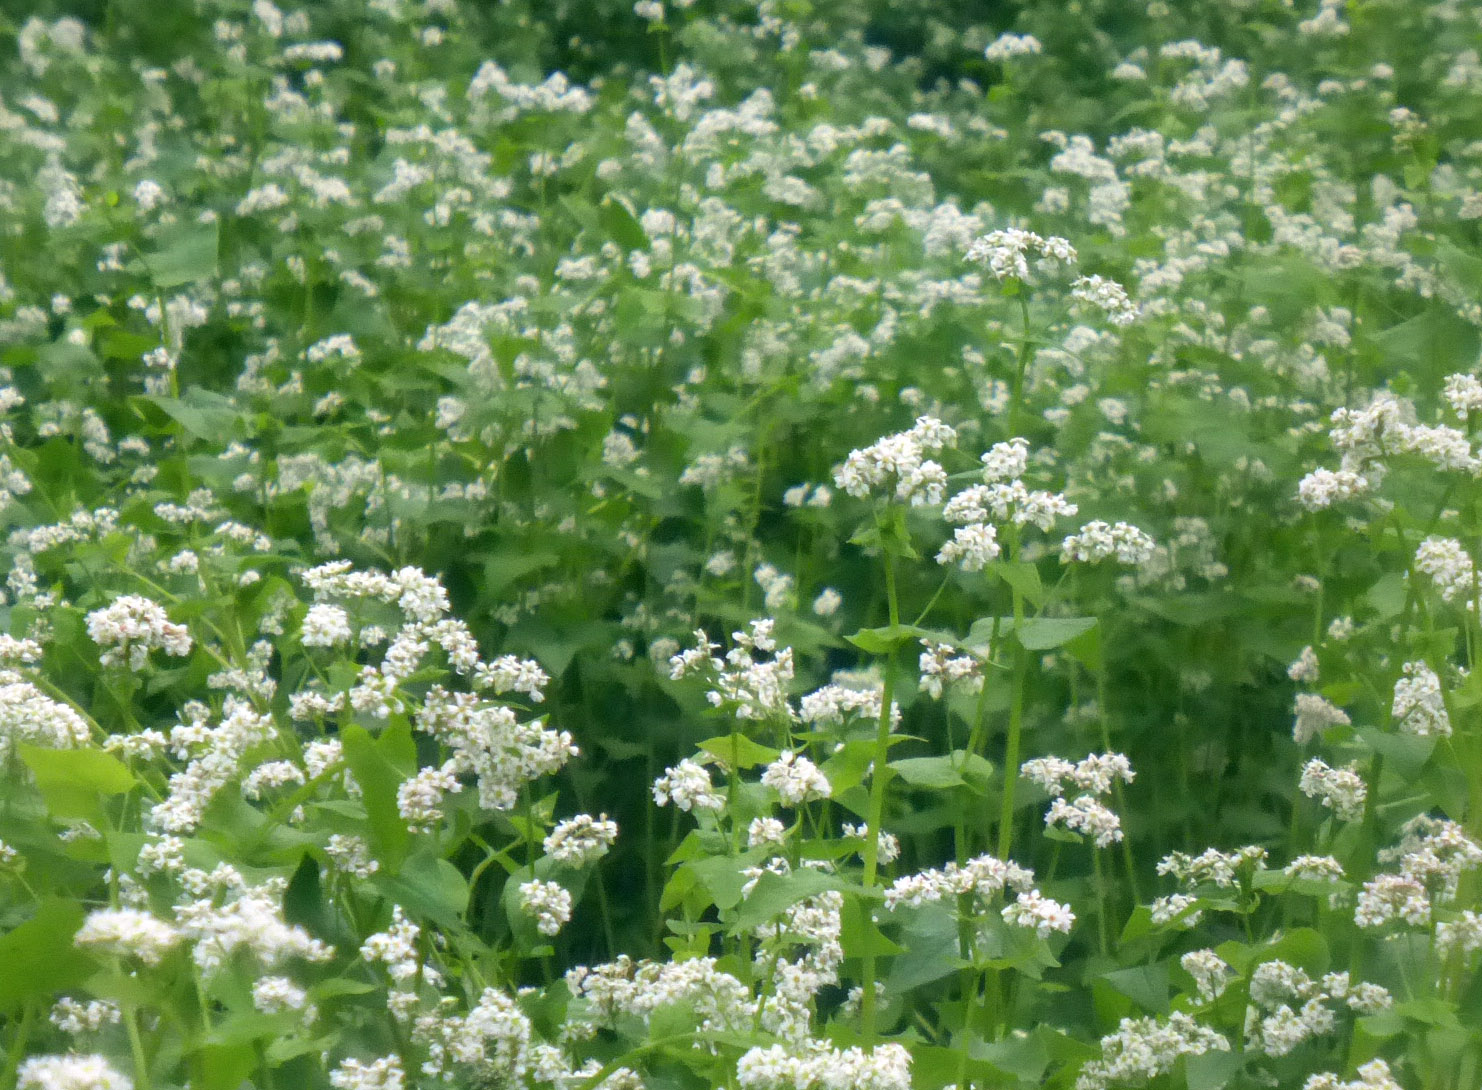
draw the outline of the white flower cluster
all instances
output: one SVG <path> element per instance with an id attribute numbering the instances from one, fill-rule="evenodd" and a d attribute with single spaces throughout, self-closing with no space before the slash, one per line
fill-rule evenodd
<path id="1" fill-rule="evenodd" d="M 115 1070 L 106 1058 L 100 1055 L 80 1055 L 70 1054 L 33 1056 L 20 1065 L 17 1075 L 17 1090 L 133 1090 L 134 1084 L 131 1078 Z"/>
<path id="2" fill-rule="evenodd" d="M 1391 715 L 1402 731 L 1413 735 L 1446 737 L 1452 734 L 1452 726 L 1444 701 L 1438 676 L 1422 660 L 1403 664 L 1403 676 L 1395 682 Z"/>
<path id="3" fill-rule="evenodd" d="M 13 671 L 0 669 L 0 759 L 8 759 L 17 745 L 26 744 L 58 749 L 85 747 L 91 737 L 88 723 L 74 708 L 53 699 Z"/>
<path id="4" fill-rule="evenodd" d="M 1460 597 L 1465 608 L 1474 613 L 1477 608 L 1478 586 L 1474 564 L 1462 543 L 1454 539 L 1430 535 L 1418 546 L 1415 557 L 1415 567 L 1435 583 L 1444 601 L 1451 602 Z"/>
<path id="5" fill-rule="evenodd" d="M 618 834 L 618 825 L 604 813 L 597 819 L 588 814 L 581 814 L 561 822 L 543 840 L 543 849 L 547 856 L 562 864 L 570 866 L 585 866 L 603 857 L 615 842 Z"/>
<path id="6" fill-rule="evenodd" d="M 754 1047 L 742 1055 L 737 1065 L 737 1083 L 744 1090 L 906 1090 L 911 1087 L 910 1055 L 902 1045 L 890 1043 L 877 1046 L 867 1051 L 856 1046 L 839 1051 L 822 1042 L 811 1041 L 802 1053 L 778 1044 L 766 1048 Z"/>
<path id="7" fill-rule="evenodd" d="M 985 906 L 999 898 L 1007 888 L 1023 893 L 1033 888 L 1034 873 L 1009 861 L 1002 861 L 984 854 L 961 865 L 951 861 L 941 870 L 931 869 L 897 879 L 885 893 L 884 904 L 890 910 L 902 904 L 914 906 L 954 899 L 963 894 L 972 894 Z"/>
<path id="8" fill-rule="evenodd" d="M 1155 540 L 1138 528 L 1122 521 L 1109 525 L 1099 519 L 1083 525 L 1079 532 L 1065 537 L 1061 547 L 1062 559 L 1068 562 L 1093 563 L 1113 557 L 1120 563 L 1139 567 L 1152 559 L 1156 549 Z"/>
<path id="9" fill-rule="evenodd" d="M 1354 765 L 1344 768 L 1332 768 L 1319 758 L 1311 758 L 1303 768 L 1298 788 L 1308 797 L 1320 799 L 1323 806 L 1332 810 L 1335 816 L 1344 821 L 1357 821 L 1363 818 L 1368 787 Z"/>
<path id="10" fill-rule="evenodd" d="M 1076 1090 L 1104 1090 L 1118 1083 L 1140 1085 L 1153 1078 L 1170 1072 L 1181 1057 L 1203 1055 L 1211 1051 L 1229 1051 L 1230 1044 L 1227 1038 L 1183 1012 L 1173 1012 L 1165 1022 L 1152 1018 L 1122 1020 L 1116 1033 L 1103 1037 L 1100 1043 L 1101 1057 L 1084 1064 L 1075 1084 Z"/>
<path id="11" fill-rule="evenodd" d="M 359 953 L 366 962 L 384 964 L 393 982 L 404 984 L 416 977 L 421 967 L 416 945 L 422 929 L 408 920 L 401 906 L 396 904 L 393 908 L 392 921 L 387 930 L 369 935 L 360 948 Z"/>
<path id="12" fill-rule="evenodd" d="M 554 936 L 571 918 L 573 903 L 571 892 L 558 883 L 538 880 L 520 883 L 518 889 L 519 903 L 522 911 L 536 920 L 537 930 L 546 936 Z"/>
<path id="13" fill-rule="evenodd" d="M 1436 910 L 1445 908 L 1455 902 L 1463 875 L 1482 866 L 1482 848 L 1455 822 L 1434 819 L 1422 815 L 1406 824 L 1404 837 L 1396 847 L 1380 854 L 1381 863 L 1398 861 L 1398 871 L 1379 874 L 1365 883 L 1357 898 L 1354 921 L 1362 928 L 1381 928 L 1396 924 L 1428 928 L 1436 916 Z"/>
<path id="14" fill-rule="evenodd" d="M 1117 282 L 1097 275 L 1079 277 L 1073 282 L 1071 295 L 1074 300 L 1096 307 L 1104 313 L 1111 324 L 1121 327 L 1133 324 L 1140 316 L 1140 308 L 1132 302 L 1123 286 Z"/>
<path id="15" fill-rule="evenodd" d="M 1328 881 L 1340 880 L 1346 876 L 1342 866 L 1333 856 L 1308 855 L 1297 856 L 1283 868 L 1282 874 L 1291 878 Z"/>
<path id="16" fill-rule="evenodd" d="M 1386 1061 L 1377 1058 L 1357 1067 L 1358 1079 L 1345 1081 L 1335 1074 L 1327 1072 L 1311 1075 L 1304 1084 L 1302 1090 L 1404 1090 L 1393 1077 Z"/>
<path id="17" fill-rule="evenodd" d="M 288 924 L 283 917 L 281 900 L 287 880 L 274 878 L 258 886 L 250 886 L 233 874 L 224 889 L 225 904 L 217 904 L 217 896 L 207 896 L 175 906 L 176 921 L 183 939 L 194 943 L 192 955 L 198 969 L 205 974 L 215 973 L 237 950 L 247 950 L 265 967 L 275 966 L 290 958 L 322 963 L 333 957 L 333 948 L 314 938 L 300 926 Z"/>
<path id="18" fill-rule="evenodd" d="M 1294 713 L 1293 736 L 1298 745 L 1304 745 L 1330 727 L 1351 725 L 1351 719 L 1345 712 L 1320 695 L 1312 693 L 1298 693 L 1294 701 Z"/>
<path id="19" fill-rule="evenodd" d="M 1158 875 L 1171 875 L 1191 889 L 1207 883 L 1222 889 L 1233 888 L 1242 872 L 1250 873 L 1263 865 L 1267 857 L 1266 849 L 1253 844 L 1227 853 L 1212 847 L 1194 858 L 1180 852 L 1171 853 L 1158 862 L 1157 871 Z"/>
<path id="20" fill-rule="evenodd" d="M 991 232 L 974 240 L 965 251 L 966 260 L 985 264 L 996 280 L 1014 279 L 1027 283 L 1032 279 L 1027 256 L 1032 253 L 1038 256 L 1042 261 L 1065 266 L 1073 265 L 1077 259 L 1076 251 L 1066 239 L 1054 236 L 1044 237 L 1027 230 L 1011 228 Z"/>
<path id="21" fill-rule="evenodd" d="M 194 831 L 203 818 L 207 806 L 217 793 L 237 775 L 248 751 L 273 739 L 277 731 L 271 715 L 259 714 L 250 703 L 229 695 L 224 703 L 222 723 L 213 727 L 205 720 L 210 711 L 202 704 L 187 708 L 190 720 L 171 729 L 170 745 L 177 757 L 190 760 L 185 768 L 170 777 L 168 796 L 150 809 L 146 819 L 152 828 L 167 833 L 188 834 Z"/>
<path id="22" fill-rule="evenodd" d="M 723 660 L 713 654 L 718 648 L 701 629 L 695 632 L 696 647 L 676 653 L 669 660 L 671 680 L 678 680 L 693 673 L 708 673 L 714 686 L 706 695 L 712 706 L 731 708 L 738 719 L 793 721 L 797 716 L 787 697 L 787 689 L 794 677 L 794 656 L 791 648 L 778 649 L 772 633 L 776 622 L 771 619 L 752 620 L 748 630 L 732 632 L 734 644 Z"/>
<path id="23" fill-rule="evenodd" d="M 143 669 L 151 651 L 158 649 L 172 656 L 183 657 L 190 654 L 193 641 L 186 626 L 171 623 L 163 608 L 149 599 L 135 595 L 123 595 L 109 605 L 89 613 L 85 621 L 89 636 L 103 651 L 100 661 L 105 666 L 126 666 L 136 672 Z"/>
<path id="24" fill-rule="evenodd" d="M 429 1056 L 421 1070 L 425 1075 L 449 1077 L 456 1072 L 465 1073 L 467 1084 L 482 1086 L 525 1086 L 533 1065 L 532 1024 L 514 999 L 496 988 L 485 988 L 476 1004 L 464 1015 L 451 1015 L 442 1010 L 417 1017 L 413 1027 L 413 1037 L 426 1048 Z M 547 1078 L 542 1074 L 536 1081 L 552 1081 L 560 1085 L 564 1080 Z M 555 1074 L 565 1074 L 565 1065 L 562 1061 Z"/>
<path id="25" fill-rule="evenodd" d="M 941 870 L 930 869 L 898 879 L 885 893 L 885 907 L 894 909 L 901 905 L 915 906 L 944 901 L 955 902 L 960 895 L 971 894 L 974 899 L 973 912 L 977 913 L 989 910 L 994 902 L 1009 890 L 1017 892 L 1017 899 L 1000 910 L 1002 918 L 1011 925 L 1033 929 L 1042 937 L 1053 931 L 1068 933 L 1076 919 L 1070 908 L 1043 896 L 1033 886 L 1034 872 L 1009 862 L 984 854 L 961 865 L 951 861 Z"/>
<path id="26" fill-rule="evenodd" d="M 799 718 L 803 722 L 822 727 L 843 725 L 846 720 L 857 717 L 867 721 L 879 721 L 883 696 L 883 684 L 876 682 L 867 687 L 858 687 L 833 683 L 804 696 L 799 703 Z M 900 715 L 899 705 L 892 704 L 892 722 L 898 722 Z"/>
<path id="27" fill-rule="evenodd" d="M 317 1013 L 315 1008 L 309 1004 L 306 990 L 285 977 L 270 975 L 257 978 L 252 987 L 253 1005 L 260 1012 L 269 1014 L 287 1011 L 303 1011 L 307 1020 L 312 1020 Z"/>
<path id="28" fill-rule="evenodd" d="M 984 661 L 973 654 L 957 654 L 953 646 L 928 639 L 922 639 L 923 650 L 919 657 L 920 689 L 938 700 L 946 687 L 960 688 L 969 693 L 981 692 L 984 682 Z"/>
<path id="29" fill-rule="evenodd" d="M 379 870 L 379 862 L 372 857 L 368 844 L 360 837 L 343 834 L 331 834 L 324 850 L 334 868 L 341 873 L 362 879 L 368 878 Z"/>
<path id="30" fill-rule="evenodd" d="M 656 1010 L 671 1005 L 682 1005 L 694 1011 L 702 1031 L 750 1030 L 756 1015 L 756 1005 L 748 988 L 733 976 L 717 968 L 715 957 L 705 957 L 661 963 L 646 960 L 635 962 L 624 954 L 613 962 L 593 967 L 578 967 L 567 972 L 565 979 L 572 996 L 586 1003 L 586 1017 L 593 1025 L 611 1025 L 624 1015 L 647 1021 Z"/>
<path id="31" fill-rule="evenodd" d="M 1004 908 L 1002 914 L 1004 920 L 1011 925 L 1032 929 L 1043 939 L 1053 932 L 1068 934 L 1074 925 L 1075 915 L 1068 906 L 1045 897 L 1036 890 L 1032 889 L 1018 894 L 1016 900 Z"/>
<path id="32" fill-rule="evenodd" d="M 349 644 L 353 636 L 348 614 L 344 609 L 336 605 L 325 603 L 316 603 L 308 609 L 301 627 L 301 642 L 306 647 L 320 647 L 331 648 Z"/>
<path id="33" fill-rule="evenodd" d="M 1298 488 L 1299 501 L 1310 510 L 1321 510 L 1335 502 L 1371 491 L 1386 475 L 1388 458 L 1409 454 L 1417 456 L 1443 470 L 1457 470 L 1474 476 L 1482 472 L 1482 459 L 1476 455 L 1466 432 L 1447 425 L 1425 425 L 1416 423 L 1414 405 L 1388 392 L 1381 392 L 1363 409 L 1338 408 L 1331 416 L 1330 438 L 1341 456 L 1338 470 L 1318 469 L 1304 477 Z M 1479 385 L 1474 376 L 1452 375 L 1446 381 L 1446 396 L 1453 409 L 1465 418 L 1475 405 Z"/>
<path id="34" fill-rule="evenodd" d="M 1323 510 L 1338 502 L 1363 495 L 1371 489 L 1372 483 L 1368 478 L 1352 470 L 1333 470 L 1318 468 L 1305 475 L 1298 485 L 1298 499 L 1302 506 L 1312 511 Z"/>
<path id="35" fill-rule="evenodd" d="M 181 941 L 181 934 L 168 923 L 144 911 L 128 908 L 94 910 L 86 917 L 82 926 L 76 933 L 73 941 L 80 946 L 96 947 L 120 957 L 131 957 L 148 966 L 158 965 Z"/>
<path id="36" fill-rule="evenodd" d="M 61 1031 L 74 1036 L 89 1033 L 95 1033 L 105 1026 L 117 1024 L 121 1021 L 121 1011 L 115 1002 L 104 1000 L 91 1000 L 84 1004 L 69 996 L 65 996 L 58 1000 L 49 1013 L 48 1020 Z"/>
<path id="37" fill-rule="evenodd" d="M 1393 998 L 1383 986 L 1365 982 L 1353 984 L 1348 972 L 1331 972 L 1315 981 L 1303 970 L 1278 958 L 1257 965 L 1251 974 L 1245 1033 L 1247 1048 L 1277 1057 L 1286 1055 L 1308 1040 L 1333 1032 L 1336 1027 L 1335 1013 L 1327 1004 L 1340 1002 L 1359 1014 L 1373 1014 L 1393 1006 Z"/>
<path id="38" fill-rule="evenodd" d="M 334 1090 L 405 1090 L 405 1075 L 400 1058 L 394 1055 L 387 1055 L 367 1064 L 353 1058 L 344 1059 L 330 1075 L 330 1082 Z"/>
<path id="39" fill-rule="evenodd" d="M 1037 55 L 1042 52 L 1042 46 L 1038 39 L 1031 35 L 1018 35 L 1011 33 L 1003 33 L 985 48 L 985 56 L 987 60 L 1000 63 L 1015 56 Z"/>
<path id="40" fill-rule="evenodd" d="M 932 416 L 920 416 L 911 429 L 884 437 L 868 447 L 851 451 L 843 464 L 835 469 L 833 476 L 835 485 L 856 498 L 867 498 L 874 492 L 914 506 L 933 505 L 942 502 L 947 480 L 945 468 L 926 456 L 956 444 L 957 435 L 954 429 Z"/>
<path id="41" fill-rule="evenodd" d="M 1045 817 L 1046 826 L 1059 826 L 1092 839 L 1096 846 L 1104 848 L 1123 839 L 1120 817 L 1098 798 L 1110 792 L 1117 781 L 1130 783 L 1136 775 L 1126 757 L 1119 753 L 1093 754 L 1074 764 L 1058 757 L 1038 758 L 1027 761 L 1020 767 L 1020 774 L 1044 788 L 1054 798 Z M 1081 793 L 1067 800 L 1067 784 Z"/>
<path id="42" fill-rule="evenodd" d="M 415 720 L 417 728 L 452 750 L 452 756 L 439 768 L 422 770 L 429 774 L 428 785 L 444 791 L 457 789 L 446 785 L 448 777 L 470 775 L 476 778 L 480 806 L 487 810 L 508 810 L 517 804 L 520 790 L 530 782 L 558 771 L 579 752 L 568 732 L 546 729 L 543 719 L 520 721 L 511 707 L 486 703 L 473 693 L 451 693 L 436 684 L 428 692 Z"/>
<path id="43" fill-rule="evenodd" d="M 663 806 L 671 803 L 681 810 L 719 811 L 724 808 L 725 798 L 715 792 L 708 770 L 696 761 L 686 758 L 679 765 L 666 769 L 665 773 L 654 782 L 653 794 L 656 805 Z"/>
<path id="44" fill-rule="evenodd" d="M 972 485 L 954 495 L 944 506 L 943 517 L 946 522 L 959 524 L 952 540 L 943 545 L 936 558 L 939 564 L 959 564 L 967 571 L 979 571 L 1001 554 L 996 528 L 988 520 L 1010 521 L 1017 526 L 1033 525 L 1047 531 L 1058 518 L 1074 516 L 1078 508 L 1060 494 L 1027 488 L 1021 478 L 1028 465 L 1028 440 L 1016 437 L 997 444 L 980 457 L 983 465 L 983 483 Z"/>
<path id="45" fill-rule="evenodd" d="M 807 801 L 813 801 L 829 797 L 831 786 L 827 778 L 812 761 L 789 750 L 784 752 L 766 768 L 761 778 L 761 783 L 776 792 L 784 806 L 796 807 Z"/>
<path id="46" fill-rule="evenodd" d="M 388 575 L 382 572 L 355 570 L 349 560 L 338 560 L 303 571 L 301 578 L 319 599 L 342 600 L 373 599 L 396 607 L 410 620 L 430 625 L 447 613 L 450 608 L 446 592 L 438 580 L 415 567 L 404 567 Z"/>
<path id="47" fill-rule="evenodd" d="M 1197 995 L 1201 1002 L 1208 1003 L 1218 999 L 1235 975 L 1234 970 L 1214 950 L 1206 948 L 1185 953 L 1180 960 L 1180 966 L 1194 979 Z"/>

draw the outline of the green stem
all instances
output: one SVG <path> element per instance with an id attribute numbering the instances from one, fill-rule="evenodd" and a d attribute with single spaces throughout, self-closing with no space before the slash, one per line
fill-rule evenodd
<path id="1" fill-rule="evenodd" d="M 888 770 L 887 764 L 890 739 L 894 684 L 893 651 L 885 659 L 881 711 L 878 723 L 871 786 L 869 810 L 863 856 L 864 865 L 863 886 L 872 894 L 877 885 L 879 841 L 882 825 Z M 877 1031 L 877 1015 L 875 989 L 877 958 L 874 946 L 872 926 L 866 926 L 863 960 L 861 1010 L 863 1032 L 867 1042 L 874 1042 Z M 887 552 L 884 558 L 885 579 L 890 626 L 898 625 L 898 602 L 892 556 Z"/>
<path id="2" fill-rule="evenodd" d="M 1008 860 L 1012 846 L 1015 790 L 1019 772 L 1025 682 L 1027 671 L 1027 652 L 1019 641 L 1022 634 L 1024 615 L 1023 597 L 1016 586 L 1012 591 L 1015 643 L 1010 712 L 1007 743 L 1004 763 L 1004 784 L 1000 818 L 997 855 L 1000 860 Z M 1013 536 L 1017 539 L 1017 528 Z"/>

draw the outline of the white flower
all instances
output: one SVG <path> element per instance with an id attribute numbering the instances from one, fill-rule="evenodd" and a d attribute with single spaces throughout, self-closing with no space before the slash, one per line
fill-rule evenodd
<path id="1" fill-rule="evenodd" d="M 607 853 L 618 836 L 617 822 L 608 819 L 605 813 L 597 819 L 585 813 L 562 822 L 544 839 L 543 848 L 546 854 L 561 863 L 573 866 L 583 866 L 596 861 Z"/>
<path id="2" fill-rule="evenodd" d="M 181 942 L 182 936 L 176 928 L 146 912 L 134 909 L 110 909 L 96 909 L 88 915 L 73 939 L 77 945 L 100 947 L 118 956 L 132 956 L 148 966 L 158 965 L 167 953 Z"/>
<path id="3" fill-rule="evenodd" d="M 1346 821 L 1362 820 L 1368 788 L 1354 766 L 1342 769 L 1332 768 L 1320 759 L 1312 758 L 1304 767 L 1299 784 L 1300 790 L 1309 797 L 1317 798 L 1339 818 Z"/>
<path id="4" fill-rule="evenodd" d="M 942 546 L 935 558 L 940 565 L 958 564 L 966 571 L 979 571 L 998 558 L 1001 553 L 1001 547 L 998 543 L 996 529 L 991 525 L 984 523 L 976 523 L 965 526 L 956 527 L 953 539 Z"/>
<path id="5" fill-rule="evenodd" d="M 965 254 L 968 261 L 985 263 L 996 280 L 1015 279 L 1027 282 L 1031 279 L 1027 255 L 1031 250 L 1047 261 L 1068 265 L 1076 262 L 1076 252 L 1065 239 L 1056 237 L 1043 237 L 1033 232 L 1019 229 L 995 230 L 975 240 L 968 247 Z"/>
<path id="6" fill-rule="evenodd" d="M 307 992 L 284 976 L 263 976 L 253 983 L 252 993 L 254 1005 L 258 1011 L 271 1014 L 287 1010 L 304 1010 L 307 1006 Z"/>
<path id="7" fill-rule="evenodd" d="M 400 905 L 393 907 L 392 923 L 386 931 L 375 933 L 368 937 L 360 948 L 360 954 L 367 962 L 384 964 L 393 980 L 402 985 L 417 975 L 420 963 L 417 955 L 416 944 L 421 928 L 407 919 Z"/>
<path id="8" fill-rule="evenodd" d="M 946 473 L 942 466 L 926 458 L 928 454 L 956 444 L 956 431 L 936 418 L 922 415 L 911 429 L 885 437 L 868 447 L 851 451 L 845 462 L 834 470 L 834 483 L 852 496 L 866 498 L 876 490 L 914 506 L 941 503 L 946 484 Z"/>
<path id="9" fill-rule="evenodd" d="M 535 918 L 539 933 L 553 937 L 571 917 L 572 899 L 570 892 L 558 883 L 535 880 L 522 883 L 518 888 L 519 901 L 522 911 Z"/>
<path id="10" fill-rule="evenodd" d="M 1151 537 L 1136 527 L 1120 521 L 1113 525 L 1097 520 L 1084 525 L 1078 533 L 1067 536 L 1062 543 L 1062 560 L 1069 562 L 1093 563 L 1114 556 L 1118 562 L 1139 567 L 1152 559 L 1157 546 Z"/>
<path id="11" fill-rule="evenodd" d="M 1121 284 L 1097 275 L 1080 277 L 1072 284 L 1072 299 L 1097 307 L 1105 313 L 1112 325 L 1127 326 L 1136 321 L 1140 315 L 1140 310 L 1130 299 Z"/>
<path id="12" fill-rule="evenodd" d="M 183 657 L 191 652 L 192 640 L 187 627 L 170 622 L 164 609 L 149 599 L 134 595 L 126 595 L 115 599 L 109 606 L 90 612 L 85 621 L 90 638 L 103 650 L 101 661 L 104 666 L 126 665 L 135 672 L 143 669 L 152 650 L 159 649 L 172 656 Z"/>
<path id="13" fill-rule="evenodd" d="M 831 787 L 826 777 L 807 757 L 784 751 L 778 759 L 768 766 L 761 778 L 762 784 L 775 790 L 784 805 L 794 807 L 804 802 L 828 797 Z"/>
<path id="14" fill-rule="evenodd" d="M 404 1090 L 405 1077 L 399 1056 L 387 1055 L 367 1065 L 354 1058 L 344 1059 L 330 1075 L 331 1086 L 338 1090 Z"/>
<path id="15" fill-rule="evenodd" d="M 1045 825 L 1050 826 L 1062 826 L 1069 830 L 1092 838 L 1096 846 L 1103 848 L 1123 839 L 1123 833 L 1118 815 L 1090 795 L 1081 795 L 1068 803 L 1063 797 L 1054 799 L 1045 817 Z"/>
<path id="16" fill-rule="evenodd" d="M 724 808 L 725 798 L 714 791 L 708 770 L 691 759 L 683 759 L 678 766 L 666 769 L 665 773 L 654 783 L 653 792 L 656 805 L 663 806 L 672 802 L 679 810 L 688 811 L 692 809 L 718 811 Z"/>
<path id="17" fill-rule="evenodd" d="M 17 1076 L 17 1090 L 133 1090 L 134 1085 L 131 1079 L 113 1069 L 106 1058 L 100 1055 L 69 1055 L 34 1056 L 21 1064 Z"/>
<path id="18" fill-rule="evenodd" d="M 1395 684 L 1392 708 L 1392 715 L 1403 732 L 1422 736 L 1449 736 L 1453 731 L 1441 692 L 1439 677 L 1423 662 L 1417 661 L 1404 664 L 1403 675 Z"/>
<path id="19" fill-rule="evenodd" d="M 322 603 L 316 603 L 310 607 L 303 621 L 301 632 L 301 643 L 307 647 L 333 647 L 348 644 L 353 636 L 347 612 L 338 606 Z"/>
<path id="20" fill-rule="evenodd" d="M 1464 607 L 1475 612 L 1477 605 L 1477 579 L 1473 561 L 1460 541 L 1431 535 L 1423 541 L 1417 549 L 1415 560 L 1416 569 L 1428 576 L 1435 582 L 1443 600 L 1449 602 L 1462 595 Z"/>
<path id="21" fill-rule="evenodd" d="M 1011 33 L 1004 33 L 987 46 L 985 53 L 987 61 L 1002 62 L 1016 56 L 1038 55 L 1042 52 L 1041 42 L 1031 35 L 1018 35 Z"/>
<path id="22" fill-rule="evenodd" d="M 1351 719 L 1346 713 L 1319 695 L 1310 693 L 1300 693 L 1295 696 L 1293 737 L 1299 745 L 1304 745 L 1328 727 L 1340 725 L 1351 725 Z"/>
<path id="23" fill-rule="evenodd" d="M 1310 684 L 1316 684 L 1320 678 L 1319 663 L 1313 648 L 1309 645 L 1304 647 L 1296 660 L 1290 664 L 1287 672 L 1289 679 Z"/>
<path id="24" fill-rule="evenodd" d="M 1345 469 L 1334 471 L 1319 467 L 1300 480 L 1298 487 L 1298 498 L 1300 503 L 1309 510 L 1322 510 L 1336 502 L 1364 494 L 1371 488 L 1371 482 L 1359 473 Z"/>
<path id="25" fill-rule="evenodd" d="M 1040 938 L 1044 938 L 1054 931 L 1069 933 L 1076 917 L 1067 906 L 1045 897 L 1035 890 L 1028 890 L 1019 894 L 1015 902 L 1002 909 L 1002 918 L 1011 925 L 1034 929 Z"/>

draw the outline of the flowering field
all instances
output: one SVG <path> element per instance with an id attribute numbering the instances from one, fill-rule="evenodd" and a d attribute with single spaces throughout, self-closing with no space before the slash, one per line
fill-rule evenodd
<path id="1" fill-rule="evenodd" d="M 1477 553 L 1482 544 L 1482 7 L 1464 0 L 1019 0 L 1015 4 L 881 0 L 326 0 L 290 10 L 267 0 L 4 0 L 0 18 L 0 1090 L 918 1090 L 1049 1087 L 1065 1090 L 1476 1090 L 1482 1083 L 1482 686 Z"/>

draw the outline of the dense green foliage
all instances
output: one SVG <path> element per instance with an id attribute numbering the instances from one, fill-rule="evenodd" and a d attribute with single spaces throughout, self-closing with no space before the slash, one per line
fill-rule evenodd
<path id="1" fill-rule="evenodd" d="M 1473 1090 L 1482 1080 L 1482 687 L 1476 553 L 1481 544 L 1482 10 L 1459 0 L 934 3 L 383 0 L 18 3 L 0 2 L 0 505 L 7 576 L 0 618 L 0 1090 L 484 1087 L 930 1090 L 998 1086 Z"/>

